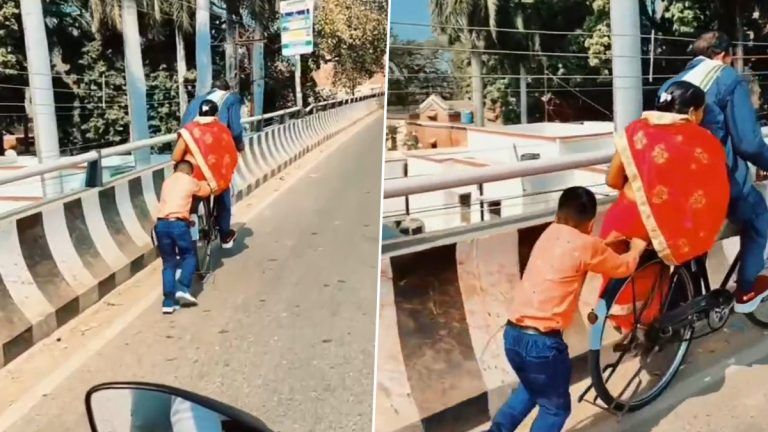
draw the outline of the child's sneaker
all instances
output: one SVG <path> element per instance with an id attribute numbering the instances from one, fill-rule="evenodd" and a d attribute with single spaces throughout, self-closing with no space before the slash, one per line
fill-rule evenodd
<path id="1" fill-rule="evenodd" d="M 179 307 L 175 302 L 169 301 L 164 300 L 163 303 L 162 309 L 161 309 L 163 314 L 173 314 Z"/>
<path id="2" fill-rule="evenodd" d="M 180 304 L 185 305 L 197 305 L 198 303 L 197 299 L 188 292 L 186 291 L 178 290 L 175 295 L 176 299 Z"/>

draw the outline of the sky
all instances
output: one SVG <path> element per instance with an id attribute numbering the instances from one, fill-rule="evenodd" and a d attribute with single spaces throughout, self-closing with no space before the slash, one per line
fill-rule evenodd
<path id="1" fill-rule="evenodd" d="M 430 24 L 431 20 L 430 11 L 430 0 L 391 0 L 391 22 L 402 22 Z M 431 28 L 425 27 L 417 27 L 391 24 L 392 33 L 404 40 L 423 41 L 432 38 Z"/>

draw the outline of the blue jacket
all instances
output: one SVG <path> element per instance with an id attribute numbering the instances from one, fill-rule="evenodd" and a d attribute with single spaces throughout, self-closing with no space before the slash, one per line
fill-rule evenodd
<path id="1" fill-rule="evenodd" d="M 768 171 L 768 146 L 763 139 L 756 112 L 752 104 L 748 83 L 733 67 L 726 66 L 712 84 L 706 95 L 707 102 L 702 125 L 715 135 L 725 146 L 730 177 L 732 198 L 746 196 L 753 183 L 747 161 L 764 171 Z M 682 80 L 686 74 L 705 60 L 700 57 L 691 61 L 682 73 L 666 82 L 660 89 L 660 93 L 666 90 L 673 82 Z"/>
<path id="2" fill-rule="evenodd" d="M 243 138 L 243 129 L 241 123 L 241 116 L 240 112 L 243 102 L 240 96 L 236 93 L 229 93 L 219 108 L 218 119 L 226 125 L 231 132 L 238 151 L 244 151 Z M 182 118 L 182 127 L 194 120 L 197 116 L 199 109 L 201 103 L 212 95 L 216 90 L 214 89 L 203 95 L 195 97 L 189 104 Z"/>

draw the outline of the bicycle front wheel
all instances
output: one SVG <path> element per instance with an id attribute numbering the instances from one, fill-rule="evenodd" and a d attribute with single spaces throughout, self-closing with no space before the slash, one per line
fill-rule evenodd
<path id="1" fill-rule="evenodd" d="M 658 258 L 638 268 L 631 278 L 611 281 L 599 299 L 595 312 L 596 318 L 591 331 L 588 360 L 592 384 L 596 394 L 607 407 L 616 412 L 629 412 L 636 411 L 648 405 L 660 396 L 670 383 L 681 366 L 690 344 L 694 329 L 691 325 L 663 337 L 650 337 L 648 330 L 653 321 L 667 311 L 672 310 L 694 299 L 694 278 L 686 267 L 677 267 L 672 270 Z M 637 286 L 651 286 L 650 292 L 643 293 L 635 291 Z M 617 300 L 631 298 L 631 303 L 627 304 Z"/>

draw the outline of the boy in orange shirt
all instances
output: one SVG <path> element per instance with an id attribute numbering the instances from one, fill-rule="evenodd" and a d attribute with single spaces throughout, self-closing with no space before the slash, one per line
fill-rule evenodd
<path id="1" fill-rule="evenodd" d="M 576 310 L 581 289 L 587 273 L 592 272 L 615 278 L 627 277 L 635 270 L 640 256 L 647 244 L 643 240 L 632 239 L 629 253 L 618 255 L 599 238 L 591 236 L 597 209 L 596 198 L 590 190 L 582 187 L 573 187 L 565 190 L 560 197 L 555 222 L 546 229 L 534 246 L 522 280 L 524 295 L 516 298 L 511 308 L 504 334 L 505 353 L 519 380 L 519 386 L 495 415 L 489 432 L 513 432 L 538 404 L 539 411 L 532 427 L 531 432 L 554 432 L 562 430 L 571 411 L 571 402 L 569 388 L 571 373 L 571 362 L 567 347 L 561 333 L 570 323 Z"/>
<path id="2" fill-rule="evenodd" d="M 173 174 L 164 181 L 161 191 L 155 233 L 159 253 L 163 263 L 162 277 L 163 281 L 163 294 L 162 313 L 171 315 L 178 307 L 178 302 L 183 302 L 187 304 L 197 304 L 197 301 L 189 292 L 197 264 L 195 247 L 190 230 L 190 211 L 194 196 L 205 197 L 210 195 L 211 189 L 206 182 L 196 180 L 192 175 L 194 167 L 190 161 L 182 160 L 175 165 Z M 178 269 L 182 270 L 177 285 L 176 274 Z"/>

